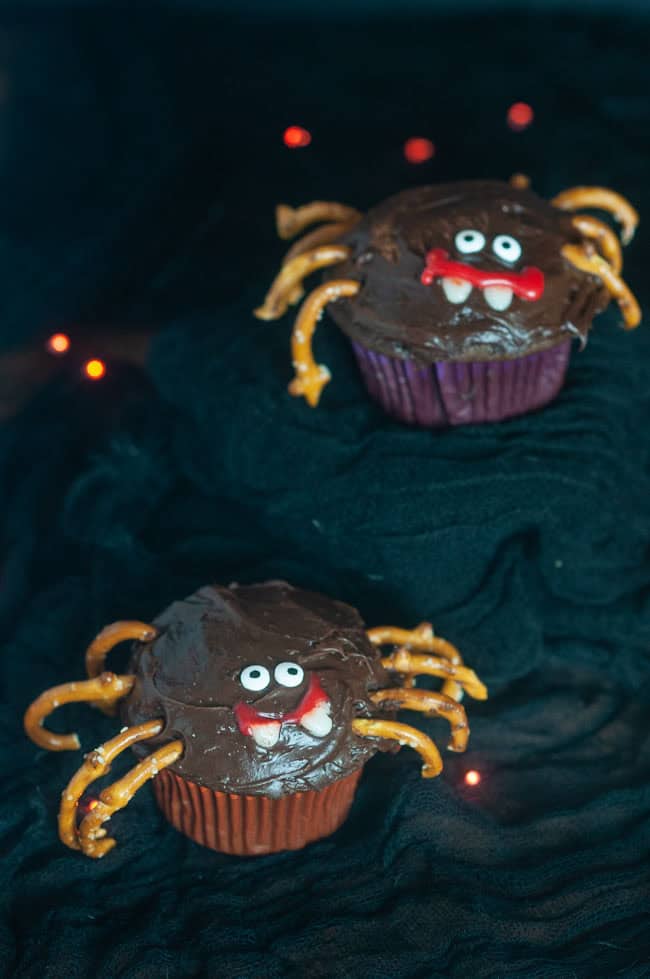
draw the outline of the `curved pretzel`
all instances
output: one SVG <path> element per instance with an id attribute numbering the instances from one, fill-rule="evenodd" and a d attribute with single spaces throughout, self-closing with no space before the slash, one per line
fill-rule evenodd
<path id="1" fill-rule="evenodd" d="M 529 176 L 525 174 L 516 172 L 512 174 L 509 180 L 510 185 L 516 189 L 528 189 L 531 184 L 531 180 Z"/>
<path id="2" fill-rule="evenodd" d="M 303 295 L 302 284 L 304 279 L 318 269 L 336 264 L 348 258 L 351 252 L 350 248 L 342 245 L 327 245 L 310 250 L 298 255 L 282 267 L 271 286 L 261 306 L 254 310 L 254 314 L 258 319 L 271 320 L 279 318 L 286 312 L 288 305 L 297 301 Z"/>
<path id="3" fill-rule="evenodd" d="M 596 243 L 605 259 L 612 267 L 615 273 L 619 274 L 622 269 L 622 251 L 618 237 L 608 226 L 596 218 L 586 215 L 575 215 L 572 219 L 572 224 L 583 237 L 592 240 Z"/>
<path id="4" fill-rule="evenodd" d="M 104 669 L 105 660 L 108 653 L 115 645 L 126 640 L 137 640 L 141 642 L 147 642 L 153 640 L 158 635 L 158 631 L 153 625 L 135 620 L 128 620 L 124 621 L 117 621 L 103 628 L 88 647 L 85 656 L 86 670 L 89 678 L 93 678 L 99 675 Z"/>
<path id="5" fill-rule="evenodd" d="M 641 310 L 635 297 L 625 282 L 618 276 L 607 262 L 598 254 L 589 254 L 581 247 L 577 245 L 567 244 L 561 250 L 564 257 L 573 265 L 582 271 L 599 277 L 610 294 L 617 302 L 622 313 L 626 329 L 632 329 L 637 327 L 641 320 Z"/>
<path id="6" fill-rule="evenodd" d="M 592 208 L 606 211 L 612 215 L 622 228 L 621 237 L 623 244 L 627 245 L 631 242 L 639 221 L 639 214 L 628 200 L 616 192 L 607 188 L 596 186 L 578 186 L 566 190 L 555 196 L 550 202 L 554 206 L 564 210 L 573 211 L 585 208 Z"/>
<path id="7" fill-rule="evenodd" d="M 77 807 L 81 797 L 89 785 L 110 771 L 110 763 L 128 747 L 140 741 L 156 736 L 163 729 L 163 721 L 155 720 L 122 730 L 118 735 L 85 756 L 84 763 L 72 778 L 62 794 L 58 820 L 59 836 L 62 842 L 72 849 L 79 850 L 80 846 L 78 839 L 77 822 Z"/>
<path id="8" fill-rule="evenodd" d="M 299 255 L 313 248 L 328 244 L 332 244 L 352 229 L 358 222 L 359 218 L 346 222 L 337 222 L 325 224 L 313 230 L 297 240 L 288 250 L 282 261 L 283 266 Z"/>
<path id="9" fill-rule="evenodd" d="M 316 364 L 313 357 L 312 340 L 316 325 L 326 305 L 342 297 L 350 297 L 356 295 L 361 287 L 357 280 L 331 280 L 314 289 L 303 303 L 295 323 L 292 335 L 292 355 L 296 376 L 289 386 L 289 392 L 295 396 L 304 396 L 311 407 L 317 407 L 323 387 L 327 384 L 331 377 L 330 373 L 326 366 Z"/>
<path id="10" fill-rule="evenodd" d="M 411 631 L 389 626 L 376 627 L 367 631 L 370 642 L 377 646 L 386 645 L 402 645 L 424 651 L 435 653 L 446 658 L 454 665 L 462 666 L 463 662 L 461 655 L 458 649 L 445 639 L 435 637 L 431 623 L 424 622 Z M 463 690 L 461 684 L 448 679 L 443 685 L 442 692 L 457 701 L 463 698 Z"/>
<path id="11" fill-rule="evenodd" d="M 447 746 L 449 750 L 456 752 L 465 752 L 470 732 L 465 711 L 461 704 L 443 694 L 428 690 L 396 688 L 379 690 L 370 694 L 371 701 L 378 705 L 417 711 L 433 716 L 440 716 L 448 720 L 451 727 L 451 740 Z"/>
<path id="12" fill-rule="evenodd" d="M 78 831 L 78 840 L 80 848 L 86 855 L 97 859 L 102 857 L 114 847 L 116 842 L 113 838 L 107 837 L 103 824 L 117 811 L 125 807 L 142 785 L 179 759 L 183 753 L 184 746 L 182 741 L 176 740 L 165 745 L 141 761 L 123 777 L 102 791 L 95 807 L 83 818 Z"/>
<path id="13" fill-rule="evenodd" d="M 66 683 L 49 689 L 40 695 L 28 708 L 24 717 L 24 728 L 28 737 L 42 748 L 53 751 L 75 750 L 81 747 L 77 733 L 61 735 L 49 731 L 43 727 L 45 719 L 58 707 L 68 703 L 83 702 L 102 704 L 113 704 L 130 693 L 136 678 L 132 675 L 117 675 L 109 672 L 105 672 L 90 680 Z"/>
<path id="14" fill-rule="evenodd" d="M 402 646 L 389 656 L 381 659 L 382 665 L 388 670 L 407 675 L 428 675 L 448 679 L 441 692 L 455 701 L 459 698 L 450 694 L 445 690 L 445 686 L 451 687 L 454 693 L 458 687 L 465 691 L 473 698 L 479 700 L 487 700 L 487 689 L 473 670 L 462 665 L 458 665 L 437 657 L 425 654 L 414 654 Z"/>
<path id="15" fill-rule="evenodd" d="M 439 775 L 443 766 L 439 751 L 429 737 L 422 732 L 408 725 L 397 722 L 357 718 L 352 721 L 352 729 L 359 735 L 363 737 L 373 737 L 397 741 L 401 746 L 408 745 L 419 753 L 424 762 L 421 772 L 422 778 L 431 778 Z"/>
<path id="16" fill-rule="evenodd" d="M 361 213 L 354 208 L 335 202 L 314 201 L 297 208 L 282 203 L 276 207 L 276 227 L 278 236 L 286 240 L 294 237 L 311 224 L 323 221 L 347 222 L 361 219 Z"/>

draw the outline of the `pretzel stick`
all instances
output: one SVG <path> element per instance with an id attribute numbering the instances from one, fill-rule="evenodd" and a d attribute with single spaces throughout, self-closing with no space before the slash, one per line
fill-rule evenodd
<path id="1" fill-rule="evenodd" d="M 348 258 L 351 250 L 347 246 L 329 245 L 313 249 L 297 256 L 281 268 L 265 298 L 264 303 L 253 312 L 256 317 L 263 320 L 273 320 L 282 316 L 286 311 L 289 304 L 294 302 L 294 295 L 299 299 L 303 295 L 302 284 L 304 279 L 317 269 L 334 265 Z"/>
<path id="2" fill-rule="evenodd" d="M 276 207 L 276 227 L 278 236 L 283 239 L 293 238 L 308 226 L 322 221 L 347 222 L 360 219 L 361 215 L 359 211 L 351 207 L 335 202 L 314 201 L 297 208 L 293 208 L 285 204 L 281 204 Z"/>
<path id="3" fill-rule="evenodd" d="M 118 675 L 105 671 L 100 676 L 90 680 L 66 683 L 49 689 L 39 696 L 26 711 L 24 719 L 24 729 L 29 738 L 42 748 L 53 751 L 76 750 L 81 746 L 76 733 L 61 735 L 51 732 L 43 727 L 45 719 L 58 707 L 68 703 L 77 702 L 100 703 L 113 703 L 130 693 L 136 678 L 131 675 Z"/>
<path id="4" fill-rule="evenodd" d="M 312 349 L 312 340 L 316 325 L 321 316 L 326 305 L 342 297 L 350 297 L 356 295 L 360 288 L 360 283 L 354 280 L 331 280 L 314 289 L 303 303 L 296 320 L 292 335 L 292 355 L 296 376 L 289 386 L 289 392 L 295 396 L 304 396 L 311 407 L 317 407 L 323 387 L 327 384 L 331 377 L 330 373 L 326 366 L 315 364 Z"/>
<path id="5" fill-rule="evenodd" d="M 572 219 L 572 223 L 582 236 L 595 242 L 598 246 L 603 256 L 612 267 L 616 274 L 620 274 L 622 267 L 622 252 L 619 240 L 615 233 L 606 225 L 596 218 L 586 215 L 575 215 Z"/>
<path id="6" fill-rule="evenodd" d="M 406 630 L 390 626 L 383 626 L 374 628 L 367 631 L 368 639 L 375 645 L 402 645 L 429 652 L 435 653 L 446 658 L 455 665 L 462 665 L 463 661 L 459 650 L 449 642 L 441 638 L 435 637 L 431 623 L 423 622 L 413 630 Z M 461 700 L 463 695 L 462 685 L 453 681 L 446 681 L 442 688 L 442 692 L 456 700 Z"/>
<path id="7" fill-rule="evenodd" d="M 154 720 L 124 730 L 112 739 L 86 755 L 81 767 L 72 778 L 62 794 L 58 820 L 59 836 L 62 842 L 72 849 L 80 849 L 77 828 L 77 811 L 79 800 L 89 785 L 110 771 L 111 763 L 118 755 L 131 745 L 159 734 L 163 727 L 163 721 Z"/>
<path id="8" fill-rule="evenodd" d="M 639 216 L 637 211 L 626 198 L 614 191 L 603 187 L 593 186 L 578 186 L 564 191 L 554 197 L 550 202 L 554 206 L 564 210 L 574 211 L 584 208 L 591 208 L 603 210 L 611 214 L 622 227 L 621 238 L 624 245 L 630 244 L 639 221 Z"/>
<path id="9" fill-rule="evenodd" d="M 510 185 L 516 189 L 529 189 L 531 182 L 530 176 L 519 172 L 512 174 L 509 180 Z"/>
<path id="10" fill-rule="evenodd" d="M 614 271 L 604 258 L 597 254 L 588 254 L 581 246 L 568 244 L 562 248 L 562 255 L 573 265 L 582 271 L 600 278 L 603 284 L 610 294 L 617 302 L 622 313 L 626 330 L 638 327 L 641 320 L 641 312 L 638 302 L 627 285 Z"/>
<path id="11" fill-rule="evenodd" d="M 287 252 L 282 262 L 283 267 L 298 255 L 319 246 L 333 243 L 348 232 L 357 224 L 359 219 L 346 222 L 336 222 L 323 225 L 308 233 L 296 241 Z"/>
<path id="12" fill-rule="evenodd" d="M 86 650 L 85 659 L 86 670 L 90 679 L 99 675 L 104 669 L 106 657 L 114 646 L 125 640 L 136 640 L 142 642 L 147 642 L 156 638 L 158 631 L 153 625 L 135 620 L 116 621 L 105 627 L 95 638 Z M 104 703 L 100 701 L 91 704 L 109 716 L 114 716 L 117 705 L 113 702 Z"/>
<path id="13" fill-rule="evenodd" d="M 479 700 L 487 700 L 487 690 L 474 671 L 466 666 L 453 664 L 444 659 L 425 654 L 414 654 L 402 646 L 388 657 L 383 658 L 381 662 L 385 669 L 407 675 L 429 675 L 455 682 L 443 685 L 442 693 L 455 700 L 459 699 L 446 691 L 445 686 L 451 686 L 454 691 L 457 686 L 466 691 L 472 698 Z"/>
<path id="14" fill-rule="evenodd" d="M 397 741 L 401 746 L 408 745 L 420 754 L 424 762 L 421 772 L 422 778 L 431 778 L 437 776 L 441 771 L 443 766 L 439 751 L 431 739 L 422 732 L 408 725 L 392 721 L 372 720 L 357 718 L 352 721 L 352 729 L 359 735 L 363 737 L 373 737 Z"/>
<path id="15" fill-rule="evenodd" d="M 451 751 L 462 752 L 466 750 L 469 734 L 469 728 L 466 714 L 462 705 L 440 693 L 432 691 L 417 689 L 394 688 L 379 690 L 370 694 L 370 699 L 373 703 L 391 708 L 413 710 L 433 716 L 440 716 L 449 721 L 451 728 L 451 740 L 447 747 Z"/>
<path id="16" fill-rule="evenodd" d="M 141 761 L 123 777 L 102 791 L 95 807 L 83 818 L 78 831 L 78 841 L 81 849 L 85 855 L 98 859 L 102 857 L 114 847 L 116 842 L 113 838 L 107 837 L 103 824 L 117 811 L 125 807 L 138 790 L 150 779 L 155 777 L 161 770 L 171 765 L 183 755 L 184 746 L 182 741 L 176 740 L 165 745 Z"/>

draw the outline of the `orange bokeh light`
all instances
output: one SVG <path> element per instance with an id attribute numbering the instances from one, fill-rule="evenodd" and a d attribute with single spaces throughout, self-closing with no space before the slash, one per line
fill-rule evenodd
<path id="1" fill-rule="evenodd" d="M 427 138 L 419 137 L 413 137 L 406 140 L 403 150 L 405 158 L 409 163 L 416 164 L 421 164 L 433 158 L 435 151 L 435 147 L 432 141 Z"/>
<path id="2" fill-rule="evenodd" d="M 533 108 L 528 104 L 523 102 L 517 102 L 510 106 L 507 115 L 507 121 L 510 128 L 515 131 L 521 131 L 527 128 L 532 123 L 534 116 Z"/>
<path id="3" fill-rule="evenodd" d="M 475 770 L 468 770 L 465 775 L 465 783 L 470 786 L 474 786 L 478 785 L 481 781 L 481 776 L 479 772 Z"/>
<path id="4" fill-rule="evenodd" d="M 98 359 L 92 359 L 86 362 L 83 369 L 86 376 L 92 380 L 99 380 L 106 374 L 106 367 L 104 362 Z"/>
<path id="5" fill-rule="evenodd" d="M 297 125 L 293 125 L 286 128 L 283 135 L 284 144 L 290 149 L 307 147 L 311 143 L 312 139 L 311 133 L 306 129 Z"/>
<path id="6" fill-rule="evenodd" d="M 70 347 L 70 340 L 69 336 L 63 333 L 55 333 L 49 337 L 46 346 L 49 352 L 56 355 L 60 355 L 66 353 Z"/>

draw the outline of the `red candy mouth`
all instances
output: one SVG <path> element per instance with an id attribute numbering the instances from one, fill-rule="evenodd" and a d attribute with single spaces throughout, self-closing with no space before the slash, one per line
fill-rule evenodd
<path id="1" fill-rule="evenodd" d="M 537 301 L 542 297 L 544 290 L 544 274 L 538 267 L 525 267 L 521 272 L 493 271 L 485 271 L 461 262 L 450 260 L 448 252 L 441 248 L 435 248 L 426 253 L 425 267 L 421 274 L 421 282 L 425 285 L 430 285 L 438 278 L 460 280 L 480 289 L 506 289 L 525 301 Z M 505 306 L 498 305 L 492 308 L 506 308 L 509 303 Z"/>
<path id="2" fill-rule="evenodd" d="M 253 737 L 257 744 L 262 747 L 271 747 L 278 741 L 282 724 L 298 724 L 316 737 L 325 737 L 331 729 L 332 723 L 329 715 L 331 707 L 330 701 L 315 674 L 311 674 L 308 690 L 294 710 L 283 713 L 261 713 L 252 706 L 243 702 L 236 704 L 233 710 L 240 732 L 245 735 Z"/>

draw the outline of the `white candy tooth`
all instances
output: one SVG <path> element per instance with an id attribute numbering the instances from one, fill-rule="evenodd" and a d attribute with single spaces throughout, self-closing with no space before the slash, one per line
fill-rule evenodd
<path id="1" fill-rule="evenodd" d="M 484 296 L 489 306 L 495 310 L 502 311 L 508 309 L 511 303 L 513 295 L 513 291 L 509 287 L 503 286 L 491 286 L 484 289 Z"/>
<path id="2" fill-rule="evenodd" d="M 250 731 L 257 745 L 264 748 L 271 748 L 276 744 L 279 738 L 281 726 L 281 722 L 250 726 Z"/>
<path id="3" fill-rule="evenodd" d="M 443 290 L 448 301 L 454 304 L 459 304 L 465 301 L 472 291 L 472 285 L 464 279 L 445 277 L 441 280 Z"/>
<path id="4" fill-rule="evenodd" d="M 300 723 L 308 732 L 317 737 L 324 737 L 329 734 L 332 728 L 332 721 L 329 715 L 330 708 L 330 704 L 323 704 L 313 709 L 301 717 Z"/>

